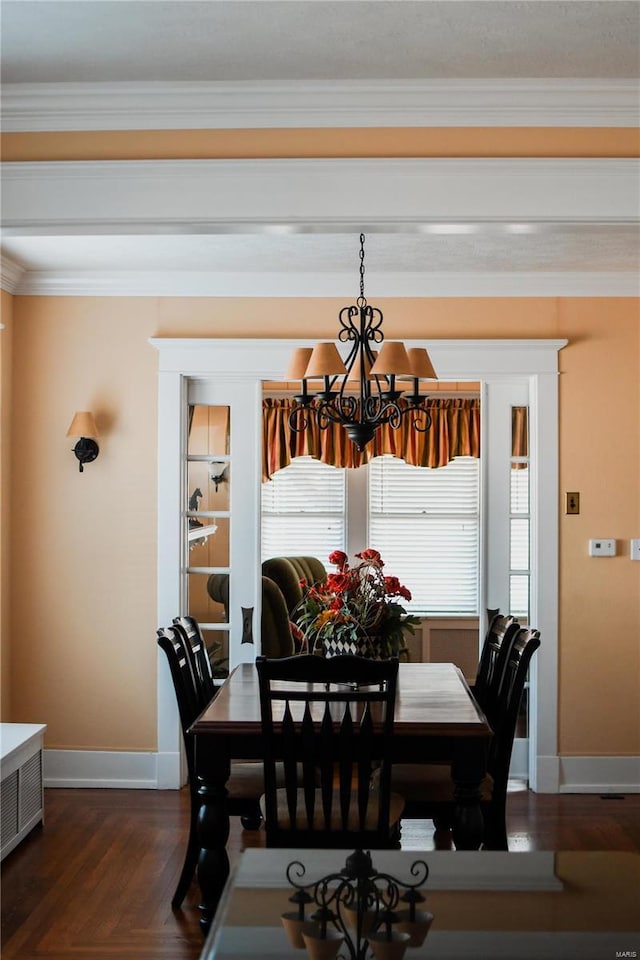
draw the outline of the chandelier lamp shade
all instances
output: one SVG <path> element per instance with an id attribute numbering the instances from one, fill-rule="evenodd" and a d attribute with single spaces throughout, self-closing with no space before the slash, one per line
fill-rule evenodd
<path id="1" fill-rule="evenodd" d="M 319 429 L 327 429 L 331 423 L 340 423 L 361 452 L 373 438 L 377 429 L 387 423 L 394 429 L 399 428 L 406 417 L 410 417 L 414 429 L 424 432 L 431 427 L 431 418 L 426 408 L 427 396 L 420 393 L 420 380 L 438 379 L 430 358 L 425 348 L 406 348 L 402 342 L 385 341 L 382 329 L 383 315 L 379 309 L 368 304 L 364 292 L 364 234 L 360 234 L 360 294 L 355 303 L 340 310 L 338 341 L 346 346 L 347 355 L 344 359 L 334 342 L 320 342 L 313 348 L 298 348 L 294 352 L 285 375 L 286 381 L 301 380 L 301 391 L 295 398 L 297 404 L 290 416 L 290 427 L 295 432 L 304 431 L 314 416 Z M 323 382 L 320 390 L 311 390 L 309 380 Z"/>

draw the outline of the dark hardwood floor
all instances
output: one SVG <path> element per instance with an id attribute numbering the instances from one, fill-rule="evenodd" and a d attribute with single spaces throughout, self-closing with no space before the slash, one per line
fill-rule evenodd
<path id="1" fill-rule="evenodd" d="M 45 791 L 46 825 L 36 830 L 2 863 L 2 960 L 197 960 L 203 943 L 198 922 L 198 889 L 194 883 L 181 911 L 173 912 L 169 903 L 181 869 L 188 822 L 188 791 L 84 790 L 59 789 Z M 640 794 L 617 799 L 588 795 L 535 795 L 522 790 L 510 793 L 508 820 L 510 850 L 611 850 L 640 852 Z M 431 821 L 404 822 L 402 848 L 427 850 L 436 848 Z M 262 834 L 242 831 L 239 821 L 233 820 L 229 848 L 231 859 L 245 847 L 262 845 Z"/>

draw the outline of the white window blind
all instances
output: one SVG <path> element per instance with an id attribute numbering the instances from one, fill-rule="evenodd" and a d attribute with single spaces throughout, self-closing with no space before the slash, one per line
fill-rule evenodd
<path id="1" fill-rule="evenodd" d="M 332 467 L 310 457 L 295 458 L 290 465 L 276 472 L 271 480 L 262 484 L 262 560 L 275 556 L 310 555 L 317 557 L 329 568 L 328 557 L 333 550 L 345 550 L 346 522 L 345 469 Z"/>
<path id="2" fill-rule="evenodd" d="M 436 615 L 476 614 L 478 610 L 479 554 L 479 459 L 469 457 L 456 458 L 446 466 L 435 469 L 415 467 L 391 456 L 376 457 L 369 465 L 369 545 L 380 552 L 389 573 L 397 577 L 412 592 L 412 601 L 405 606 L 413 613 Z"/>

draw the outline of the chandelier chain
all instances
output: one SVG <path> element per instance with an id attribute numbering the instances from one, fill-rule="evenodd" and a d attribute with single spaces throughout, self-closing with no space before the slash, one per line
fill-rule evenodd
<path id="1" fill-rule="evenodd" d="M 364 263 L 364 248 L 365 236 L 362 232 L 360 235 L 360 265 L 359 269 L 360 279 L 360 300 L 366 303 L 364 291 L 364 274 L 365 270 Z"/>

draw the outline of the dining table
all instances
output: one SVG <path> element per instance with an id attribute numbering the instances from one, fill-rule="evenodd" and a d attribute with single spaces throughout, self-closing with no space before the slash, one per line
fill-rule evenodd
<path id="1" fill-rule="evenodd" d="M 640 878 L 640 854 L 629 851 L 465 851 L 453 854 L 447 850 L 371 851 L 373 866 L 380 876 L 389 875 L 400 884 L 417 883 L 422 899 L 417 909 L 431 915 L 422 944 L 410 944 L 404 960 L 542 960 L 597 960 L 638 955 L 640 936 L 637 896 Z M 202 949 L 200 960 L 293 960 L 312 956 L 301 943 L 294 944 L 285 929 L 299 908 L 290 879 L 301 885 L 313 884 L 327 875 L 342 872 L 350 851 L 290 849 L 247 849 L 236 860 L 222 899 Z M 347 911 L 343 911 L 344 933 L 353 939 L 353 928 Z M 315 908 L 314 901 L 303 908 L 305 920 L 310 921 Z M 352 956 L 344 942 L 338 957 Z M 332 901 L 332 913 L 340 915 L 338 901 Z M 334 930 L 340 925 L 337 919 L 329 923 Z"/>
<path id="2" fill-rule="evenodd" d="M 488 750 L 492 729 L 475 700 L 461 670 L 452 663 L 424 663 L 402 662 L 399 666 L 391 763 L 422 763 L 445 762 L 450 764 L 455 803 L 453 838 L 457 850 L 478 850 L 483 842 L 483 822 L 480 787 L 486 773 Z M 198 878 L 201 896 L 201 927 L 208 930 L 229 875 L 229 861 L 226 849 L 230 825 L 225 800 L 232 761 L 263 760 L 263 747 L 258 678 L 255 662 L 241 663 L 230 674 L 213 699 L 189 729 L 195 740 L 195 759 L 201 805 L 198 823 L 199 845 Z"/>

